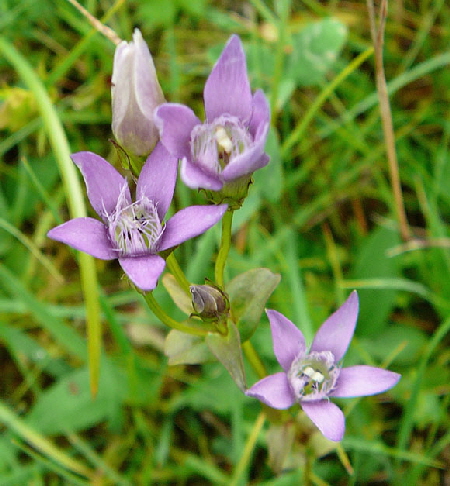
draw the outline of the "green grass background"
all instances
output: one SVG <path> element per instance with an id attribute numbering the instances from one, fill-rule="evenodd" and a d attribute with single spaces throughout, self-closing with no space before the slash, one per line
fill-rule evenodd
<path id="1" fill-rule="evenodd" d="M 356 335 L 344 362 L 385 366 L 403 375 L 397 387 L 377 397 L 340 401 L 347 418 L 347 431 L 341 446 L 324 455 L 297 437 L 290 462 L 276 475 L 268 461 L 268 422 L 261 422 L 259 401 L 244 397 L 218 362 L 197 366 L 168 366 L 163 351 L 166 330 L 124 280 L 116 262 L 94 261 L 46 238 L 47 230 L 72 216 L 92 214 L 79 177 L 68 154 L 88 149 L 117 162 L 111 134 L 110 85 L 114 45 L 95 30 L 70 3 L 62 0 L 0 0 L 0 485 L 88 484 L 103 485 L 198 485 L 389 484 L 446 485 L 449 479 L 450 297 L 450 7 L 444 0 L 392 0 L 386 26 L 384 60 L 391 102 L 404 203 L 413 238 L 405 242 L 400 239 L 377 100 L 368 16 L 365 1 L 274 1 L 154 0 L 139 1 L 85 0 L 83 6 L 127 41 L 138 25 L 153 54 L 166 99 L 187 104 L 203 117 L 202 88 L 213 63 L 231 33 L 239 33 L 246 49 L 252 87 L 265 89 L 272 106 L 272 127 L 267 147 L 273 161 L 256 175 L 248 198 L 234 220 L 234 243 L 226 268 L 226 279 L 261 265 L 281 274 L 282 280 L 267 304 L 293 320 L 309 337 L 354 288 L 360 293 L 361 308 Z M 214 275 L 212 264 L 221 232 L 216 228 L 175 251 L 189 279 L 197 284 Z M 252 340 L 270 372 L 280 370 L 273 356 L 268 322 L 264 317 Z M 178 183 L 175 206 L 203 203 L 202 196 Z M 154 294 L 169 315 L 182 318 L 161 284 Z M 89 363 L 101 362 L 97 398 L 90 393 Z M 248 368 L 249 385 L 258 377 Z M 99 338 L 103 344 L 101 357 L 96 355 Z"/>

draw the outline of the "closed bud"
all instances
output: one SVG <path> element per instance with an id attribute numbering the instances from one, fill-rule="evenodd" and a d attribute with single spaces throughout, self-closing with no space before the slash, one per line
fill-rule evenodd
<path id="1" fill-rule="evenodd" d="M 152 57 L 140 31 L 136 29 L 133 35 L 133 41 L 128 43 L 124 41 L 117 46 L 115 53 L 112 80 L 112 130 L 117 141 L 131 156 L 148 156 L 151 152 L 159 139 L 159 132 L 154 123 L 153 113 L 156 108 L 165 101 L 156 73 Z"/>
<path id="2" fill-rule="evenodd" d="M 203 319 L 217 320 L 227 312 L 229 307 L 228 299 L 225 293 L 214 287 L 207 285 L 194 285 L 189 288 L 192 296 L 192 304 L 196 315 L 197 315 Z"/>

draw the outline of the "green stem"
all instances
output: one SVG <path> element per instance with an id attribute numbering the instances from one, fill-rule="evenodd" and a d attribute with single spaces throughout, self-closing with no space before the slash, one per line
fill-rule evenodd
<path id="1" fill-rule="evenodd" d="M 374 51 L 373 47 L 370 47 L 359 55 L 338 74 L 322 91 L 315 99 L 308 111 L 300 120 L 296 127 L 291 132 L 284 142 L 281 149 L 282 153 L 282 157 L 286 157 L 292 148 L 302 137 L 308 125 L 322 105 L 340 84 L 363 63 L 366 59 L 372 55 Z"/>
<path id="2" fill-rule="evenodd" d="M 84 52 L 86 50 L 92 45 L 92 38 L 98 33 L 97 29 L 93 28 L 79 41 L 63 59 L 60 63 L 56 65 L 45 81 L 46 86 L 50 87 L 57 84 L 71 68 Z M 107 22 L 125 2 L 127 0 L 117 0 L 100 20 L 105 25 Z"/>
<path id="3" fill-rule="evenodd" d="M 230 248 L 231 244 L 232 230 L 232 226 L 233 210 L 229 208 L 223 217 L 222 222 L 222 235 L 221 244 L 217 258 L 215 266 L 215 282 L 220 288 L 224 288 L 224 270 L 226 261 Z"/>
<path id="4" fill-rule="evenodd" d="M 379 9 L 378 20 L 376 17 L 375 8 L 373 0 L 367 0 L 367 6 L 368 10 L 372 40 L 374 45 L 376 82 L 379 101 L 380 111 L 388 164 L 390 175 L 394 204 L 400 231 L 403 241 L 409 241 L 411 238 L 411 232 L 406 215 L 397 155 L 395 141 L 395 137 L 392 114 L 389 98 L 384 66 L 383 51 L 385 29 L 385 25 L 387 14 L 387 0 L 382 1 Z"/>
<path id="5" fill-rule="evenodd" d="M 275 50 L 275 59 L 274 70 L 272 76 L 272 81 L 270 89 L 270 107 L 273 121 L 276 121 L 277 111 L 277 103 L 279 96 L 280 86 L 285 74 L 284 70 L 285 64 L 287 37 L 287 33 L 289 29 L 286 28 L 289 22 L 289 16 L 291 8 L 290 4 L 290 0 L 278 4 L 277 10 L 280 18 L 273 24 L 276 28 L 278 35 L 278 39 Z"/>
<path id="6" fill-rule="evenodd" d="M 45 129 L 61 174 L 71 216 L 74 218 L 86 216 L 86 209 L 84 201 L 84 191 L 81 187 L 76 169 L 70 158 L 70 148 L 61 122 L 55 107 L 39 77 L 23 55 L 4 38 L 0 38 L 0 51 L 13 66 L 35 97 Z M 91 392 L 93 396 L 97 393 L 100 369 L 101 341 L 101 328 L 99 298 L 99 294 L 97 286 L 97 273 L 93 257 L 81 252 L 78 256 L 81 284 L 85 302 L 87 315 L 87 327 L 89 358 L 90 382 Z"/>
<path id="7" fill-rule="evenodd" d="M 167 257 L 166 262 L 169 270 L 175 278 L 179 285 L 184 290 L 186 294 L 190 296 L 190 283 L 187 279 L 176 258 L 173 252 Z"/>
<path id="8" fill-rule="evenodd" d="M 93 472 L 86 466 L 77 460 L 67 455 L 52 442 L 46 438 L 28 424 L 10 408 L 0 401 L 0 422 L 11 429 L 25 441 L 47 457 L 71 471 L 89 478 L 94 477 Z"/>
<path id="9" fill-rule="evenodd" d="M 253 345 L 250 341 L 245 341 L 242 345 L 243 350 L 245 355 L 251 366 L 258 376 L 260 380 L 261 379 L 267 376 L 267 371 L 265 367 Z"/>
<path id="10" fill-rule="evenodd" d="M 407 450 L 408 441 L 409 441 L 414 422 L 414 412 L 418 402 L 422 384 L 426 373 L 428 363 L 432 356 L 434 351 L 439 344 L 450 331 L 450 318 L 447 318 L 434 333 L 427 346 L 422 352 L 420 361 L 416 367 L 414 383 L 411 385 L 410 394 L 407 404 L 404 409 L 403 416 L 398 436 L 398 450 L 403 451 Z"/>
<path id="11" fill-rule="evenodd" d="M 229 482 L 230 486 L 237 486 L 240 482 L 241 476 L 242 476 L 250 461 L 252 453 L 255 447 L 257 440 L 265 421 L 266 417 L 264 412 L 261 412 L 257 418 L 255 422 L 252 430 L 245 446 L 243 453 L 239 462 L 237 465 L 230 483 Z"/>
<path id="12" fill-rule="evenodd" d="M 144 293 L 140 292 L 143 296 L 147 304 L 151 310 L 164 324 L 173 329 L 175 329 L 188 334 L 200 336 L 206 336 L 211 330 L 210 328 L 206 328 L 202 329 L 187 325 L 177 321 L 172 318 L 163 310 L 154 297 L 152 292 Z"/>

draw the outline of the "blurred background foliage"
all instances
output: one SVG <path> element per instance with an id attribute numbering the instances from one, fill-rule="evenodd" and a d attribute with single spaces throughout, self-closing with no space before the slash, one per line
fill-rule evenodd
<path id="1" fill-rule="evenodd" d="M 274 438 L 265 426 L 250 451 L 248 439 L 256 427 L 261 404 L 244 396 L 218 362 L 197 366 L 168 366 L 163 350 L 166 331 L 127 284 L 116 262 L 95 261 L 100 288 L 103 346 L 99 392 L 94 400 L 89 393 L 84 298 L 75 252 L 46 238 L 47 229 L 68 218 L 67 189 L 61 182 L 61 163 L 57 148 L 67 142 L 54 136 L 51 114 L 61 123 L 71 151 L 91 150 L 113 162 L 118 160 L 111 140 L 110 81 L 115 45 L 96 31 L 69 2 L 58 0 L 0 0 L 0 357 L 0 485 L 79 484 L 256 484 L 260 485 L 323 484 L 449 484 L 449 415 L 450 219 L 450 6 L 443 0 L 392 0 L 387 21 L 384 56 L 406 213 L 413 237 L 405 242 L 399 237 L 375 86 L 369 24 L 365 1 L 167 0 L 84 0 L 83 6 L 127 41 L 137 25 L 152 51 L 166 99 L 188 104 L 202 117 L 202 89 L 212 65 L 230 34 L 238 33 L 245 44 L 252 87 L 265 89 L 271 103 L 273 123 L 267 146 L 272 162 L 257 174 L 244 207 L 235 215 L 234 244 L 227 267 L 227 279 L 261 265 L 283 276 L 268 305 L 292 319 L 309 336 L 355 287 L 359 291 L 361 308 L 355 339 L 344 362 L 386 366 L 404 375 L 398 386 L 380 396 L 342 402 L 348 427 L 341 448 L 311 449 L 298 440 L 280 476 L 269 466 L 267 442 Z M 176 250 L 190 281 L 200 283 L 213 275 L 211 264 L 220 232 L 215 229 Z M 252 339 L 270 371 L 278 370 L 265 317 Z M 176 205 L 204 203 L 201 195 L 177 184 Z M 181 317 L 161 283 L 154 295 L 174 318 Z M 257 379 L 250 368 L 247 375 L 249 385 Z M 42 89 L 51 103 L 45 104 Z"/>

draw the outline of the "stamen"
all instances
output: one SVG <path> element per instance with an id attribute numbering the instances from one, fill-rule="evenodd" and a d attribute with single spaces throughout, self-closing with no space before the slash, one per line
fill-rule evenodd
<path id="1" fill-rule="evenodd" d="M 253 142 L 252 138 L 247 128 L 235 117 L 225 115 L 216 119 L 210 124 L 205 124 L 194 127 L 191 136 L 191 150 L 193 162 L 214 173 L 220 173 L 227 165 L 232 164 L 234 159 L 250 148 Z"/>
<path id="2" fill-rule="evenodd" d="M 288 378 L 293 391 L 298 400 L 319 400 L 325 398 L 335 386 L 337 378 L 339 375 L 339 370 L 336 366 L 333 354 L 328 351 L 323 352 L 312 352 L 307 355 L 303 355 L 294 360 L 288 373 Z"/>
<path id="3" fill-rule="evenodd" d="M 118 250 L 122 255 L 133 256 L 156 253 L 159 240 L 163 231 L 163 226 L 159 218 L 154 202 L 145 197 L 133 203 L 130 203 L 120 196 L 115 212 L 108 217 L 110 238 L 116 245 Z"/>
<path id="4" fill-rule="evenodd" d="M 303 371 L 303 374 L 309 377 L 311 377 L 315 374 L 315 370 L 311 367 L 307 366 Z"/>
<path id="5" fill-rule="evenodd" d="M 221 149 L 228 154 L 231 153 L 233 147 L 233 143 L 232 141 L 225 130 L 222 126 L 220 126 L 215 128 L 215 137 L 218 144 Z"/>
<path id="6" fill-rule="evenodd" d="M 315 381 L 319 383 L 322 383 L 324 379 L 325 378 L 323 374 L 317 371 L 315 371 L 312 375 L 311 377 L 313 381 Z"/>

